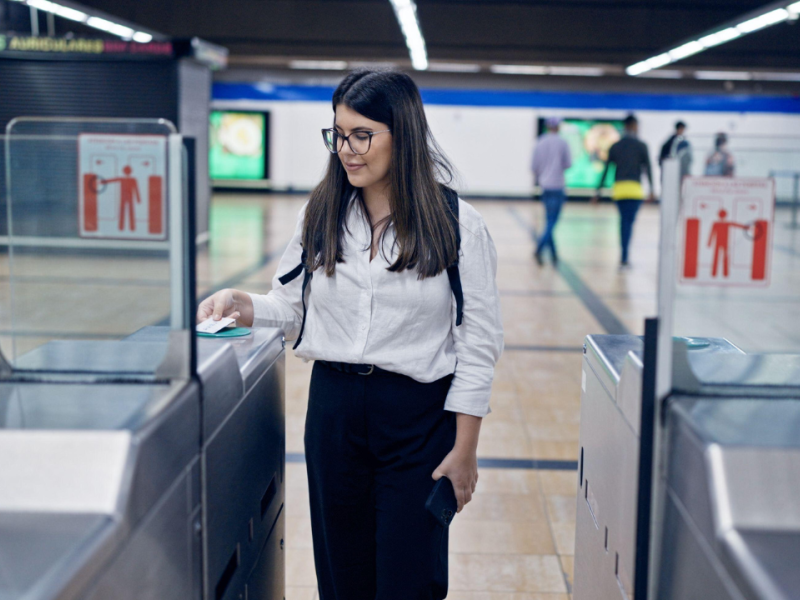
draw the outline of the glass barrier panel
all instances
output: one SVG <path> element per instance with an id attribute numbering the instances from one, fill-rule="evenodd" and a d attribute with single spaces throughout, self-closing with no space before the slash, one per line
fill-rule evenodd
<path id="1" fill-rule="evenodd" d="M 18 118 L 9 123 L 3 147 L 7 231 L 0 232 L 0 275 L 7 283 L 0 298 L 0 347 L 14 371 L 35 375 L 53 373 L 85 376 L 154 378 L 169 352 L 188 353 L 188 348 L 170 347 L 166 331 L 161 341 L 130 341 L 129 336 L 151 324 L 186 329 L 184 314 L 176 320 L 176 311 L 185 295 L 185 261 L 180 224 L 176 230 L 175 219 L 183 219 L 182 160 L 174 160 L 175 127 L 166 120 L 147 120 Z"/>

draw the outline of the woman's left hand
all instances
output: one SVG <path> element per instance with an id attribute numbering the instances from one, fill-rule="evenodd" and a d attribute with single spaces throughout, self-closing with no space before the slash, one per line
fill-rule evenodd
<path id="1" fill-rule="evenodd" d="M 478 479 L 477 455 L 475 451 L 459 449 L 455 446 L 434 471 L 432 477 L 435 481 L 444 476 L 451 480 L 458 503 L 457 512 L 461 512 L 464 506 L 471 501 Z"/>

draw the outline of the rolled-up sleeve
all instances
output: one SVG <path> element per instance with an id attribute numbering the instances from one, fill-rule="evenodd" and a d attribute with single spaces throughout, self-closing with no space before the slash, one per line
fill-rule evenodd
<path id="1" fill-rule="evenodd" d="M 296 339 L 301 326 L 303 313 L 301 292 L 303 278 L 302 274 L 284 286 L 278 278 L 289 272 L 299 265 L 301 261 L 302 249 L 301 242 L 306 205 L 304 205 L 299 214 L 295 231 L 281 259 L 275 276 L 272 282 L 273 289 L 267 295 L 255 294 L 248 294 L 253 302 L 254 318 L 253 327 L 275 327 L 283 329 L 286 340 Z"/>
<path id="2" fill-rule="evenodd" d="M 483 417 L 491 412 L 490 399 L 495 366 L 503 349 L 503 331 L 500 310 L 499 295 L 496 282 L 497 258 L 494 243 L 482 218 L 468 205 L 461 203 L 461 207 L 471 212 L 468 226 L 463 225 L 467 219 L 462 219 L 459 267 L 464 299 L 463 320 L 461 326 L 456 326 L 453 319 L 452 333 L 457 362 L 453 380 L 444 406 L 445 410 Z"/>

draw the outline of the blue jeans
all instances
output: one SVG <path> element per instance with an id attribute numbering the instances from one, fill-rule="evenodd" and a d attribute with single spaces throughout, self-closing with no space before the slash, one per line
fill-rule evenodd
<path id="1" fill-rule="evenodd" d="M 620 235 L 622 255 L 620 260 L 624 263 L 628 263 L 628 251 L 630 240 L 632 236 L 633 225 L 639 208 L 642 204 L 642 200 L 617 200 L 617 204 L 621 219 L 620 224 Z"/>
<path id="2" fill-rule="evenodd" d="M 545 230 L 539 240 L 536 251 L 538 255 L 545 247 L 550 249 L 553 260 L 557 260 L 557 254 L 553 236 L 555 227 L 563 204 L 565 200 L 565 194 L 563 190 L 544 190 L 542 194 L 542 202 L 544 203 L 546 216 L 546 225 Z"/>

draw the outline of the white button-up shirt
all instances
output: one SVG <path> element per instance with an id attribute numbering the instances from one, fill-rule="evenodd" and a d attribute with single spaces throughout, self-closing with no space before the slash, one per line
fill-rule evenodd
<path id="1" fill-rule="evenodd" d="M 492 412 L 489 405 L 494 368 L 503 348 L 503 334 L 496 281 L 496 249 L 481 215 L 470 205 L 459 199 L 460 243 L 459 268 L 464 297 L 463 322 L 457 328 L 455 302 L 446 272 L 419 281 L 415 269 L 392 273 L 386 269 L 395 260 L 393 227 L 387 230 L 383 247 L 370 262 L 370 228 L 360 203 L 353 199 L 348 214 L 342 263 L 337 263 L 334 276 L 328 277 L 321 268 L 315 271 L 308 285 L 306 326 L 295 355 L 304 359 L 371 364 L 427 384 L 454 373 L 444 409 L 482 417 Z M 266 295 L 251 294 L 254 310 L 254 326 L 282 327 L 288 340 L 297 339 L 302 321 L 301 276 L 284 286 L 277 279 L 300 264 L 304 207 L 299 216 L 295 233 L 281 259 L 271 292 Z"/>

